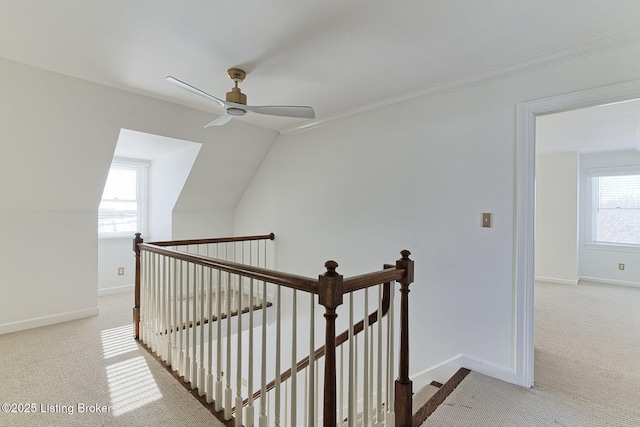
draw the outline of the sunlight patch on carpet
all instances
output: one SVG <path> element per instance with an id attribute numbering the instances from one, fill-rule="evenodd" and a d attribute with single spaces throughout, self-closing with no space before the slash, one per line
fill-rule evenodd
<path id="1" fill-rule="evenodd" d="M 149 403 L 160 399 L 163 397 L 157 385 L 145 360 L 141 355 L 130 359 L 107 366 L 106 371 L 111 403 L 111 410 L 115 417 L 139 408 Z"/>
<path id="2" fill-rule="evenodd" d="M 103 330 L 100 332 L 104 358 L 107 359 L 134 351 L 138 349 L 136 342 L 133 337 L 133 325 L 127 325 L 119 327 Z"/>

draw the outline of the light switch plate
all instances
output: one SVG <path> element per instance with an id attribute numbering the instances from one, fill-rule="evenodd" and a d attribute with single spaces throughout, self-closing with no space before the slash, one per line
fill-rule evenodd
<path id="1" fill-rule="evenodd" d="M 492 227 L 492 214 L 490 213 L 482 213 L 482 227 Z"/>

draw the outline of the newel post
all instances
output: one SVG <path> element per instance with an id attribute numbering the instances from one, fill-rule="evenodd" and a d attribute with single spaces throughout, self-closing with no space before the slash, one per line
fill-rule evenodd
<path id="1" fill-rule="evenodd" d="M 135 254 L 135 289 L 134 293 L 135 297 L 135 301 L 133 311 L 133 320 L 134 338 L 139 340 L 140 310 L 140 292 L 141 276 L 140 255 L 140 251 L 139 244 L 143 243 L 143 239 L 141 237 L 141 233 L 135 233 L 135 237 L 133 240 L 133 250 Z"/>
<path id="2" fill-rule="evenodd" d="M 339 264 L 331 260 L 324 263 L 327 270 L 324 274 L 319 276 L 319 303 L 325 307 L 325 312 L 324 316 L 326 320 L 324 390 L 323 426 L 328 426 L 335 427 L 337 423 L 336 382 L 337 369 L 336 368 L 336 333 L 335 322 L 337 317 L 336 308 L 343 303 L 343 276 L 339 274 L 335 271 Z"/>
<path id="3" fill-rule="evenodd" d="M 414 281 L 414 261 L 409 258 L 410 252 L 406 250 L 401 251 L 402 258 L 396 262 L 396 268 L 405 270 L 404 276 L 399 280 L 401 296 L 400 309 L 400 344 L 399 367 L 399 375 L 395 383 L 395 425 L 398 427 L 410 427 L 412 423 L 412 382 L 409 377 L 409 314 L 408 316 L 409 302 L 408 298 L 409 290 L 409 285 Z"/>

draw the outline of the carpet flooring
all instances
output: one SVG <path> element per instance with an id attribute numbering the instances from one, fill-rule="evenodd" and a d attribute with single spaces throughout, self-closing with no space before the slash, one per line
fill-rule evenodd
<path id="1" fill-rule="evenodd" d="M 535 289 L 536 296 L 535 325 L 535 360 L 534 371 L 535 387 L 539 390 L 595 403 L 603 403 L 612 408 L 640 412 L 640 288 L 586 283 L 578 285 L 563 285 L 538 282 Z"/>
<path id="2" fill-rule="evenodd" d="M 576 286 L 538 283 L 536 287 L 535 388 L 526 389 L 472 372 L 423 425 L 429 427 L 461 427 L 472 426 L 495 427 L 640 427 L 640 289 L 588 284 Z M 131 337 L 131 293 L 99 297 L 100 316 L 0 336 L 0 373 L 2 380 L 0 391 L 0 426 L 136 426 L 140 425 L 223 426 Z"/>
<path id="3" fill-rule="evenodd" d="M 143 426 L 150 425 L 173 426 L 222 426 L 213 415 L 188 393 L 182 385 L 133 340 L 130 320 L 133 295 L 129 293 L 99 297 L 100 316 L 10 334 L 0 335 L 0 375 L 2 379 L 0 390 L 0 427 L 26 426 Z"/>
<path id="4" fill-rule="evenodd" d="M 578 285 L 562 285 L 536 282 L 535 321 L 535 384 L 533 389 L 526 389 L 473 372 L 465 379 L 423 425 L 429 427 L 558 427 L 640 427 L 640 288 L 624 287 L 585 283 Z"/>
<path id="5" fill-rule="evenodd" d="M 0 427 L 29 426 L 108 426 L 116 427 L 157 425 L 166 426 L 224 426 L 186 390 L 183 386 L 143 348 L 133 340 L 130 320 L 133 297 L 131 293 L 99 297 L 99 316 L 0 336 L 0 375 L 2 379 L 0 390 Z M 414 408 L 419 408 L 438 388 L 428 386 L 414 394 Z"/>

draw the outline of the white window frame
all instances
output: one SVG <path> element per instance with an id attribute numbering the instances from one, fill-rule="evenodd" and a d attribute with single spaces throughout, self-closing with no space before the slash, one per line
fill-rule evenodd
<path id="1" fill-rule="evenodd" d="M 640 252 L 640 244 L 630 244 L 610 242 L 602 242 L 594 240 L 595 234 L 595 227 L 593 211 L 594 211 L 593 204 L 593 178 L 597 177 L 608 176 L 640 175 L 640 166 L 624 166 L 622 167 L 613 167 L 591 168 L 585 171 L 586 182 L 585 183 L 586 191 L 582 194 L 585 198 L 585 225 L 583 229 L 585 230 L 585 246 L 589 249 L 625 252 Z"/>
<path id="2" fill-rule="evenodd" d="M 148 233 L 149 211 L 149 172 L 150 162 L 145 160 L 123 158 L 119 157 L 114 157 L 109 170 L 115 166 L 136 171 L 137 183 L 136 187 L 137 217 L 137 230 L 120 232 L 116 231 L 112 232 L 102 232 L 98 231 L 98 237 L 101 239 L 118 238 L 132 238 L 136 232 L 140 232 L 145 237 Z M 98 218 L 100 215 L 100 208 L 98 212 Z"/>

